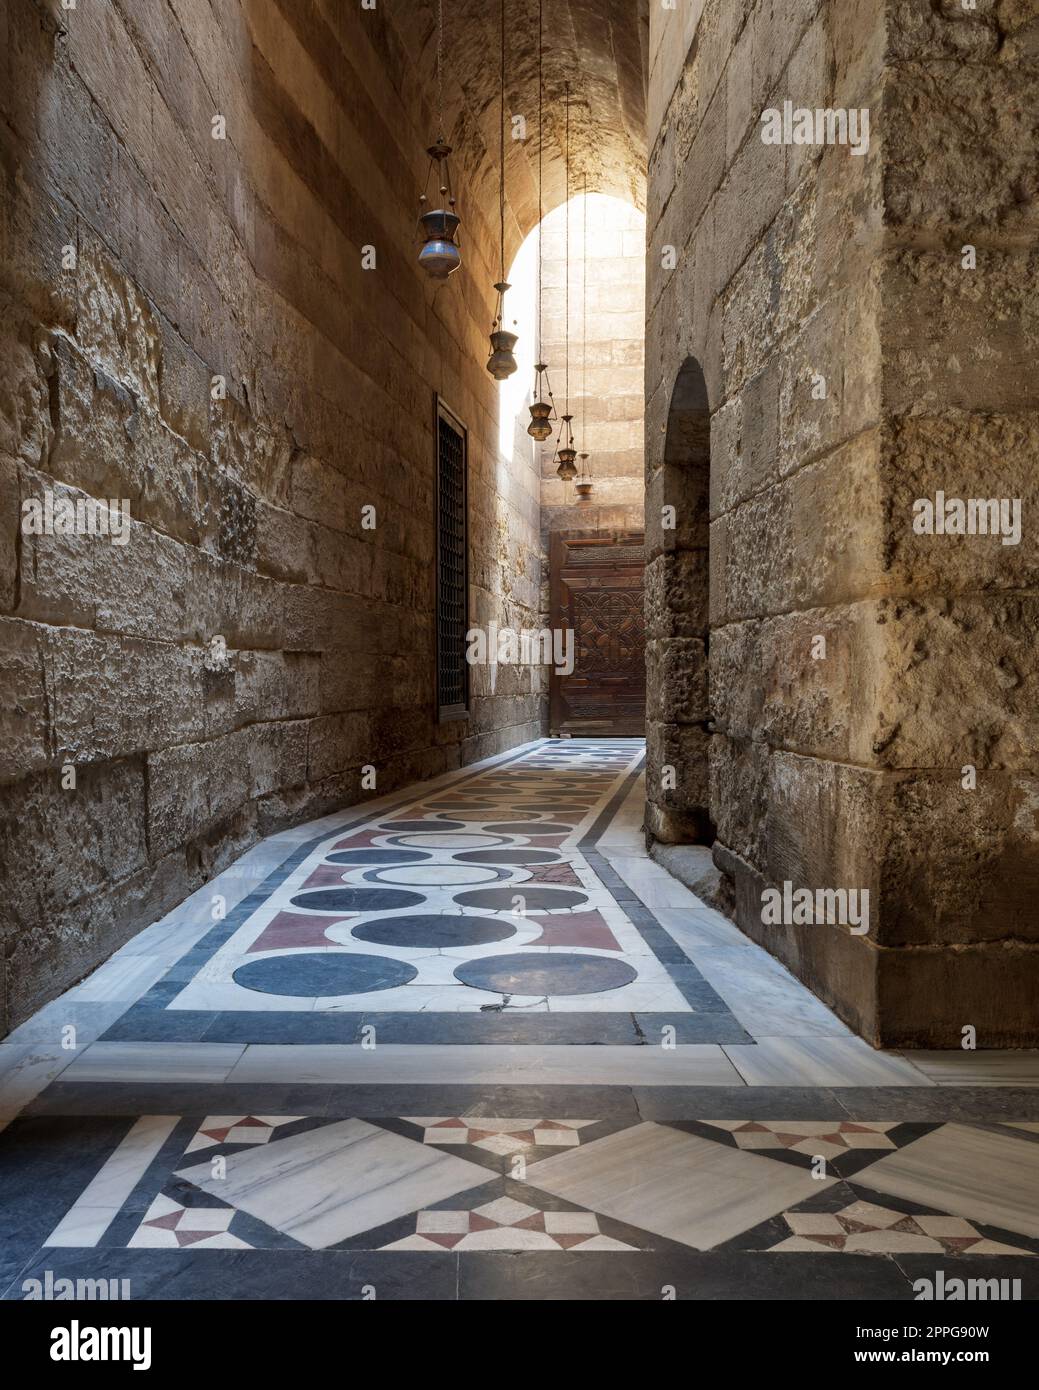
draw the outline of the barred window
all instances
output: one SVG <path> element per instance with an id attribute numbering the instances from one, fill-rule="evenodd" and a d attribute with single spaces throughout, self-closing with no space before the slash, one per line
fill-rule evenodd
<path id="1" fill-rule="evenodd" d="M 438 717 L 441 721 L 468 717 L 469 671 L 466 656 L 466 635 L 468 625 L 467 433 L 460 423 L 438 398 L 436 417 L 436 535 L 437 539 L 436 648 Z"/>

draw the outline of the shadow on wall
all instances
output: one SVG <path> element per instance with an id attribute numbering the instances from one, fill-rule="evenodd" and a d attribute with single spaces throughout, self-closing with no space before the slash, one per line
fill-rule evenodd
<path id="1" fill-rule="evenodd" d="M 710 411 L 705 376 L 697 359 L 688 356 L 679 371 L 673 389 L 662 450 L 647 440 L 646 477 L 647 776 L 646 833 L 666 844 L 711 844 L 716 836 L 710 812 L 709 775 L 710 714 L 708 682 L 710 518 Z"/>

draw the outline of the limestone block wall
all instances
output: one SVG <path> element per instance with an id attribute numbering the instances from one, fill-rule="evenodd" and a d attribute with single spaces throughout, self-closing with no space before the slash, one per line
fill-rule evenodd
<path id="1" fill-rule="evenodd" d="M 1037 482 L 1036 105 L 1039 12 L 1034 4 L 980 0 L 976 10 L 926 1 L 700 0 L 655 18 L 651 61 L 647 380 L 647 523 L 652 538 L 661 495 L 701 497 L 696 448 L 670 456 L 673 387 L 690 357 L 703 370 L 709 414 L 709 602 L 707 719 L 700 685 L 650 738 L 650 826 L 667 838 L 682 815 L 706 810 L 737 920 L 873 1043 L 956 1047 L 970 1028 L 982 1048 L 1039 1042 L 1039 917 L 1033 908 L 1039 866 L 1035 643 Z M 759 117 L 788 100 L 802 108 L 869 109 L 869 153 L 856 157 L 846 145 L 765 144 Z M 869 890 L 869 932 L 826 923 L 763 925 L 762 890 L 785 883 L 798 887 Z M 1021 500 L 1022 539 L 914 532 L 915 504 L 945 497 Z M 676 614 L 706 596 L 687 569 L 649 619 L 663 639 L 675 631 Z M 678 800 L 660 790 L 661 769 L 678 763 Z M 662 250 L 677 247 L 676 269 L 664 269 Z M 651 542 L 662 555 L 675 541 L 659 532 Z"/>
<path id="2" fill-rule="evenodd" d="M 496 275 L 496 207 L 471 195 L 486 152 L 457 103 L 448 116 L 465 134 L 454 171 L 464 226 L 464 270 L 437 290 L 417 272 L 414 218 L 435 118 L 429 106 L 433 36 L 426 11 L 364 10 L 326 0 L 210 5 L 203 0 L 107 1 L 64 10 L 56 0 L 12 0 L 0 18 L 0 662 L 0 875 L 4 884 L 0 1034 L 76 979 L 267 831 L 359 799 L 361 766 L 376 768 L 378 793 L 537 736 L 538 693 L 503 669 L 491 694 L 485 669 L 474 670 L 471 721 L 437 727 L 434 706 L 433 408 L 438 391 L 470 429 L 471 620 L 531 621 L 539 606 L 538 479 L 529 459 L 499 467 L 496 388 L 483 369 Z M 125 546 L 96 535 L 23 535 L 21 502 L 49 494 L 60 499 L 128 499 L 132 523 Z M 376 268 L 362 269 L 363 247 L 375 248 Z"/>

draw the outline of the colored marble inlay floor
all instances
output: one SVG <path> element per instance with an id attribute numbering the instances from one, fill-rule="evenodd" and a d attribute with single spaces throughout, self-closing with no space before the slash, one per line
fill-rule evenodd
<path id="1" fill-rule="evenodd" d="M 149 1259 L 203 1259 L 184 1268 L 204 1284 L 234 1252 L 264 1252 L 272 1280 L 289 1252 L 364 1256 L 375 1285 L 396 1259 L 499 1254 L 584 1256 L 609 1290 L 609 1261 L 637 1255 L 663 1277 L 687 1278 L 692 1253 L 711 1253 L 722 1270 L 732 1261 L 782 1255 L 790 1264 L 766 1267 L 795 1292 L 821 1257 L 840 1285 L 843 1264 L 864 1291 L 890 1276 L 892 1296 L 909 1296 L 905 1280 L 914 1269 L 941 1268 L 950 1275 L 1025 1278 L 1033 1291 L 1039 1228 L 1034 1199 L 1039 1173 L 1039 1143 L 1021 1125 L 849 1119 L 842 1113 L 818 1120 L 642 1119 L 635 1112 L 596 1118 L 538 1113 L 507 1115 L 441 1113 L 387 1117 L 228 1113 L 198 1116 L 146 1115 L 108 1122 L 74 1117 L 17 1120 L 0 1138 L 0 1172 L 27 1181 L 26 1165 L 42 1140 L 69 1164 L 63 1204 L 26 1267 L 90 1267 L 99 1277 L 131 1258 L 146 1276 Z"/>
<path id="2" fill-rule="evenodd" d="M 539 1041 L 538 1016 L 563 1024 L 550 1040 L 571 1040 L 562 1021 L 581 1015 L 609 1016 L 625 1040 L 640 1041 L 639 1016 L 648 1015 L 643 1033 L 672 1025 L 681 1041 L 751 1041 L 736 1020 L 648 908 L 617 879 L 595 850 L 639 774 L 644 752 L 638 740 L 547 742 L 426 790 L 420 788 L 368 817 L 355 813 L 285 855 L 260 886 L 211 924 L 203 937 L 123 1016 L 108 1038 L 144 1040 L 190 1038 L 195 1020 L 205 1020 L 205 1038 L 262 1041 L 354 1041 L 361 1027 L 372 1024 L 384 1041 Z M 464 1015 L 472 1016 L 468 1033 L 450 1025 Z M 307 1014 L 315 1021 L 310 1030 L 297 1017 Z"/>
<path id="3" fill-rule="evenodd" d="M 128 1280 L 132 1299 L 568 1299 L 916 1299 L 916 1282 L 965 1277 L 1039 1298 L 1039 1065 L 1034 1053 L 879 1053 L 851 1032 L 770 956 L 650 860 L 641 834 L 643 746 L 635 740 L 545 741 L 266 840 L 0 1044 L 0 1294 L 11 1301 L 42 1277 Z"/>

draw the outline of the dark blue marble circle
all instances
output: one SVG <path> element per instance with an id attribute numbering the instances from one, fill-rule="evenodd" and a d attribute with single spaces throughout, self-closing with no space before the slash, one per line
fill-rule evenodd
<path id="1" fill-rule="evenodd" d="M 408 963 L 379 956 L 320 951 L 271 957 L 250 961 L 233 972 L 233 979 L 242 987 L 266 994 L 296 997 L 329 997 L 382 991 L 406 984 L 418 974 L 417 969 Z"/>
<path id="2" fill-rule="evenodd" d="M 461 915 L 415 915 L 407 914 L 364 923 L 353 928 L 352 935 L 359 940 L 390 946 L 444 949 L 452 947 L 484 944 L 505 939 L 515 934 L 515 926 L 503 918 L 487 918 Z"/>
<path id="3" fill-rule="evenodd" d="M 465 963 L 456 968 L 453 975 L 464 984 L 490 992 L 526 996 L 567 996 L 596 993 L 619 988 L 632 982 L 637 976 L 637 971 L 624 961 L 602 957 L 538 952 L 490 957 Z"/>
<path id="4" fill-rule="evenodd" d="M 350 850 L 331 853 L 326 856 L 327 862 L 346 865 L 371 865 L 390 864 L 397 865 L 410 864 L 433 857 L 428 852 L 415 850 L 372 848 Z"/>
<path id="5" fill-rule="evenodd" d="M 309 891 L 295 896 L 291 901 L 294 906 L 317 911 L 363 911 L 392 910 L 415 906 L 425 901 L 425 895 L 400 889 L 378 888 L 345 887 Z"/>
<path id="6" fill-rule="evenodd" d="M 572 908 L 589 902 L 586 894 L 571 890 L 517 884 L 511 887 L 492 888 L 478 888 L 459 893 L 454 896 L 454 901 L 462 905 L 501 911 L 515 910 L 514 899 L 518 896 L 523 898 L 526 910 L 547 910 Z"/>
<path id="7" fill-rule="evenodd" d="M 455 853 L 452 857 L 459 862 L 501 865 L 505 864 L 520 865 L 554 862 L 559 862 L 561 857 L 557 852 L 532 848 L 517 848 L 515 849 L 474 850 Z"/>

